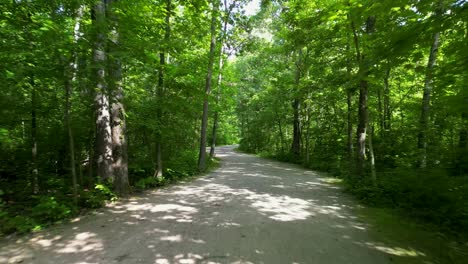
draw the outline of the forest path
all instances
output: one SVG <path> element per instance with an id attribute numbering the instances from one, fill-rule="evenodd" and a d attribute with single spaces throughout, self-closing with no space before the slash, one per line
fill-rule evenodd
<path id="1" fill-rule="evenodd" d="M 388 252 L 393 250 L 373 241 L 365 229 L 369 228 L 353 214 L 353 202 L 334 186 L 327 183 L 327 179 L 297 166 L 268 160 L 249 155 L 234 152 L 232 147 L 219 147 L 216 155 L 222 159 L 222 165 L 219 169 L 193 181 L 150 192 L 97 211 L 95 215 L 89 215 L 69 224 L 56 226 L 46 231 L 24 237 L 1 242 L 0 263 L 16 262 L 27 263 L 156 263 L 280 263 L 347 263 L 369 264 L 390 263 Z"/>

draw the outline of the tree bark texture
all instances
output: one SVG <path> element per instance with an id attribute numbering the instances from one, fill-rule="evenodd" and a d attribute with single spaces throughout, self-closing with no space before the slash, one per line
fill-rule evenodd
<path id="1" fill-rule="evenodd" d="M 302 53 L 302 49 L 299 49 L 297 62 L 296 63 L 295 86 L 296 90 L 293 101 L 292 105 L 293 115 L 293 139 L 291 147 L 291 154 L 296 157 L 300 156 L 301 145 L 300 143 L 301 139 L 300 114 L 299 109 L 300 111 L 300 102 L 298 92 L 299 94 L 299 86 L 301 75 Z"/>
<path id="2" fill-rule="evenodd" d="M 39 192 L 38 166 L 37 161 L 37 115 L 36 111 L 37 97 L 37 92 L 35 86 L 34 76 L 30 76 L 31 99 L 31 160 L 32 172 L 31 170 L 32 178 L 32 190 L 34 194 L 38 194 Z"/>
<path id="3" fill-rule="evenodd" d="M 420 151 L 420 168 L 426 168 L 427 164 L 427 141 L 429 121 L 430 103 L 431 94 L 433 89 L 433 77 L 434 67 L 436 62 L 439 45 L 440 35 L 441 33 L 437 32 L 433 34 L 433 41 L 431 47 L 425 76 L 423 96 L 421 108 L 420 125 L 420 131 L 418 137 L 418 148 Z"/>
<path id="4" fill-rule="evenodd" d="M 211 90 L 212 77 L 214 61 L 215 54 L 216 40 L 216 17 L 218 12 L 219 6 L 218 1 L 214 0 L 212 2 L 212 8 L 210 32 L 211 36 L 209 56 L 205 86 L 205 96 L 203 106 L 202 120 L 201 124 L 200 141 L 199 155 L 198 164 L 198 169 L 203 172 L 206 168 L 206 136 L 208 120 L 208 115 L 209 105 L 208 101 Z"/>
<path id="5" fill-rule="evenodd" d="M 159 55 L 160 62 L 158 74 L 158 84 L 156 93 L 158 101 L 157 113 L 157 118 L 159 122 L 160 127 L 156 133 L 156 164 L 155 177 L 163 177 L 162 147 L 162 126 L 163 118 L 162 103 L 165 86 L 165 77 L 166 59 L 167 47 L 163 47 Z M 170 27 L 170 21 L 172 9 L 172 4 L 171 0 L 166 0 L 166 5 L 165 9 L 166 14 L 165 19 L 165 27 L 164 44 L 167 45 L 170 39 L 171 28 Z"/>
<path id="6" fill-rule="evenodd" d="M 369 64 L 366 60 L 364 53 L 359 50 L 359 40 L 353 24 L 352 23 L 355 40 L 356 51 L 356 55 L 358 59 L 359 67 L 359 73 L 361 77 L 359 84 L 359 96 L 358 113 L 357 138 L 357 171 L 358 175 L 363 176 L 365 172 L 366 150 L 366 137 L 368 121 L 368 83 L 367 78 L 369 74 Z M 366 34 L 370 34 L 373 32 L 375 24 L 375 17 L 369 16 L 366 22 Z"/>
<path id="7" fill-rule="evenodd" d="M 125 109 L 123 104 L 124 92 L 123 94 L 122 73 L 122 68 L 120 60 L 116 54 L 118 50 L 119 44 L 118 19 L 113 11 L 113 6 L 111 5 L 117 1 L 115 0 L 107 0 L 108 7 L 109 23 L 111 26 L 110 38 L 108 44 L 110 53 L 108 57 L 109 59 L 109 84 L 111 99 L 111 120 L 112 142 L 112 168 L 114 180 L 113 184 L 114 190 L 119 196 L 127 196 L 130 191 L 128 176 L 128 159 L 126 135 L 126 130 Z"/>
<path id="8" fill-rule="evenodd" d="M 95 105 L 96 130 L 95 149 L 95 154 L 98 176 L 100 180 L 105 180 L 110 179 L 112 182 L 112 165 L 113 161 L 112 148 L 112 136 L 110 116 L 110 104 L 108 94 L 108 89 L 106 81 L 106 62 L 107 58 L 106 51 L 106 8 L 107 0 L 100 0 L 94 7 L 94 18 L 93 22 L 97 33 L 95 41 L 94 54 L 94 62 L 96 66 L 95 72 L 96 82 L 96 88 L 94 101 Z"/>

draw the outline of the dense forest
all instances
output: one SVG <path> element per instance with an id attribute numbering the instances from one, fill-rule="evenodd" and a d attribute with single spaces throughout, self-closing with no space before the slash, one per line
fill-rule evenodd
<path id="1" fill-rule="evenodd" d="M 239 143 L 239 150 L 305 166 L 344 179 L 348 191 L 370 205 L 398 208 L 416 218 L 433 224 L 444 231 L 467 235 L 468 225 L 468 5 L 464 0 L 290 0 L 262 1 L 257 13 L 246 13 L 246 0 L 11 0 L 0 3 L 0 96 L 2 105 L 0 123 L 0 227 L 4 233 L 38 230 L 47 224 L 78 214 L 82 209 L 101 207 L 105 201 L 202 173 L 213 166 L 216 145 Z"/>

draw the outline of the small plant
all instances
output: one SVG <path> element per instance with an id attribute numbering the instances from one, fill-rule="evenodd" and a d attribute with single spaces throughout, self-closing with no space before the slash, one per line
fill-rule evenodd
<path id="1" fill-rule="evenodd" d="M 135 183 L 135 187 L 141 190 L 145 189 L 152 188 L 160 186 L 164 186 L 167 182 L 167 180 L 163 177 L 148 177 L 141 179 Z"/>
<path id="2" fill-rule="evenodd" d="M 84 190 L 80 195 L 80 201 L 79 199 L 80 206 L 87 208 L 99 208 L 104 206 L 106 201 L 115 201 L 117 198 L 116 194 L 112 192 L 108 186 L 103 184 L 96 184 L 93 190 Z"/>
<path id="3" fill-rule="evenodd" d="M 44 196 L 40 198 L 39 204 L 33 207 L 31 212 L 31 216 L 41 222 L 54 222 L 63 219 L 67 218 L 72 212 L 72 208 L 65 204 L 60 202 L 53 196 Z"/>

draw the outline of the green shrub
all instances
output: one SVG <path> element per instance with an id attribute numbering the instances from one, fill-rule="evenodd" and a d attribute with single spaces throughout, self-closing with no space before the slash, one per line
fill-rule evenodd
<path id="1" fill-rule="evenodd" d="M 348 182 L 347 190 L 367 204 L 374 206 L 400 208 L 407 214 L 424 221 L 432 224 L 446 231 L 452 231 L 464 236 L 468 235 L 468 177 L 454 177 L 441 170 L 427 170 L 423 172 L 418 170 L 408 170 L 396 169 L 379 174 L 378 187 L 374 187 L 368 178 L 358 181 Z"/>
<path id="2" fill-rule="evenodd" d="M 96 184 L 94 189 L 82 191 L 80 194 L 79 204 L 81 207 L 90 208 L 99 208 L 104 206 L 106 201 L 113 201 L 117 199 L 117 198 L 116 194 L 112 192 L 108 186 L 104 184 Z"/>
<path id="3" fill-rule="evenodd" d="M 35 219 L 40 222 L 54 222 L 68 217 L 72 214 L 73 208 L 66 204 L 62 202 L 57 201 L 57 199 L 53 196 L 44 196 L 39 198 L 40 200 L 38 204 L 32 208 L 31 212 L 31 216 Z"/>
<path id="4" fill-rule="evenodd" d="M 147 177 L 142 179 L 141 179 L 135 183 L 135 187 L 140 190 L 151 188 L 152 188 L 165 185 L 167 181 L 165 178 L 161 177 Z"/>
<path id="5" fill-rule="evenodd" d="M 3 215 L 5 216 L 0 218 L 1 230 L 2 233 L 7 234 L 15 232 L 22 233 L 26 233 L 31 231 L 32 230 L 39 230 L 43 227 L 42 226 L 38 224 L 35 220 L 29 217 L 23 216 L 18 215 L 13 217 L 7 215 Z"/>

